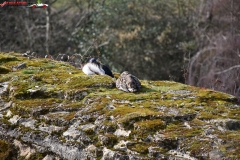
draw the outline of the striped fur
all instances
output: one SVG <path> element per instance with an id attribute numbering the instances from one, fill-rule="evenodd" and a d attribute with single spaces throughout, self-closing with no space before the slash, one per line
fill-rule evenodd
<path id="1" fill-rule="evenodd" d="M 136 77 L 128 72 L 129 71 L 124 71 L 117 80 L 116 82 L 116 86 L 117 88 L 126 92 L 135 92 L 139 91 L 140 87 L 141 89 L 141 84 L 137 77 Z"/>

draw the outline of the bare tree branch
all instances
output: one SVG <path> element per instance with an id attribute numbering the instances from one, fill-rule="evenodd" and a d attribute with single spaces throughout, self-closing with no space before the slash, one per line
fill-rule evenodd
<path id="1" fill-rule="evenodd" d="M 53 1 L 49 3 L 51 5 L 55 3 L 56 2 L 58 1 L 56 0 Z"/>
<path id="2" fill-rule="evenodd" d="M 234 66 L 233 66 L 225 70 L 218 72 L 214 73 L 217 74 L 222 74 L 230 71 L 237 68 L 240 68 L 240 65 L 236 65 Z"/>
<path id="3" fill-rule="evenodd" d="M 189 67 L 189 77 L 190 77 L 193 75 L 192 72 L 193 74 L 192 68 L 193 70 L 193 65 L 195 64 L 197 59 L 199 59 L 199 58 L 202 54 L 206 53 L 206 51 L 217 49 L 214 47 L 209 47 L 204 49 L 203 49 L 197 52 L 195 56 L 193 57 L 192 57 Z M 190 78 L 189 79 L 188 77 L 188 82 L 189 84 L 193 84 L 194 83 L 190 81 Z"/>
<path id="4" fill-rule="evenodd" d="M 60 14 L 65 12 L 71 8 L 73 6 L 69 6 L 67 7 L 62 9 L 57 12 L 54 13 L 50 16 L 53 17 Z"/>
<path id="5" fill-rule="evenodd" d="M 46 9 L 46 45 L 45 43 L 46 47 L 46 54 L 49 55 L 49 43 L 50 39 L 49 41 L 50 37 L 49 34 L 50 24 L 49 15 L 49 11 L 50 10 Z"/>

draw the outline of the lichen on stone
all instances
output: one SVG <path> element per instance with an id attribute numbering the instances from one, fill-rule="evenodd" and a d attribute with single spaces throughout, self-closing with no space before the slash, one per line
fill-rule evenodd
<path id="1" fill-rule="evenodd" d="M 8 157 L 12 153 L 21 153 L 18 146 L 31 146 L 28 154 L 17 155 L 23 159 L 40 159 L 50 157 L 64 159 L 113 159 L 117 158 L 124 159 L 174 159 L 178 158 L 187 159 L 210 159 L 216 157 L 220 157 L 224 159 L 240 159 L 240 107 L 235 96 L 207 89 L 195 87 L 171 81 L 153 81 L 141 80 L 142 87 L 139 92 L 133 93 L 122 92 L 116 88 L 115 81 L 108 76 L 100 75 L 89 76 L 66 62 L 60 62 L 43 58 L 29 59 L 11 51 L 10 53 L 0 53 L 0 139 L 0 159 Z M 12 69 L 22 63 L 26 64 L 25 68 Z M 113 73 L 118 78 L 119 73 Z M 14 145 L 13 140 L 18 143 Z M 12 146 L 16 148 L 11 150 Z"/>

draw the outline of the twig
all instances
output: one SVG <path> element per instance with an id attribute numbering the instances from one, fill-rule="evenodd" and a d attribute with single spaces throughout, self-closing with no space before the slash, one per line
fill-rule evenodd
<path id="1" fill-rule="evenodd" d="M 90 48 L 93 48 L 91 47 L 95 44 L 92 44 L 83 55 L 84 57 L 86 55 Z"/>

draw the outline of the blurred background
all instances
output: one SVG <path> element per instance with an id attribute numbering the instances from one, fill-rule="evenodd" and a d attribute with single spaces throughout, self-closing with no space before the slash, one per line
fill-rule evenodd
<path id="1" fill-rule="evenodd" d="M 56 58 L 59 54 L 78 55 L 86 54 L 90 56 L 98 57 L 101 62 L 108 65 L 115 72 L 120 72 L 127 70 L 141 79 L 152 80 L 171 80 L 195 86 L 213 89 L 234 95 L 240 97 L 240 33 L 240 3 L 236 0 L 67 0 L 42 0 L 42 3 L 46 3 L 50 6 L 46 9 L 8 6 L 0 7 L 0 52 L 11 52 L 11 51 L 23 53 L 29 50 L 36 52 L 39 57 L 43 57 L 48 54 Z"/>

